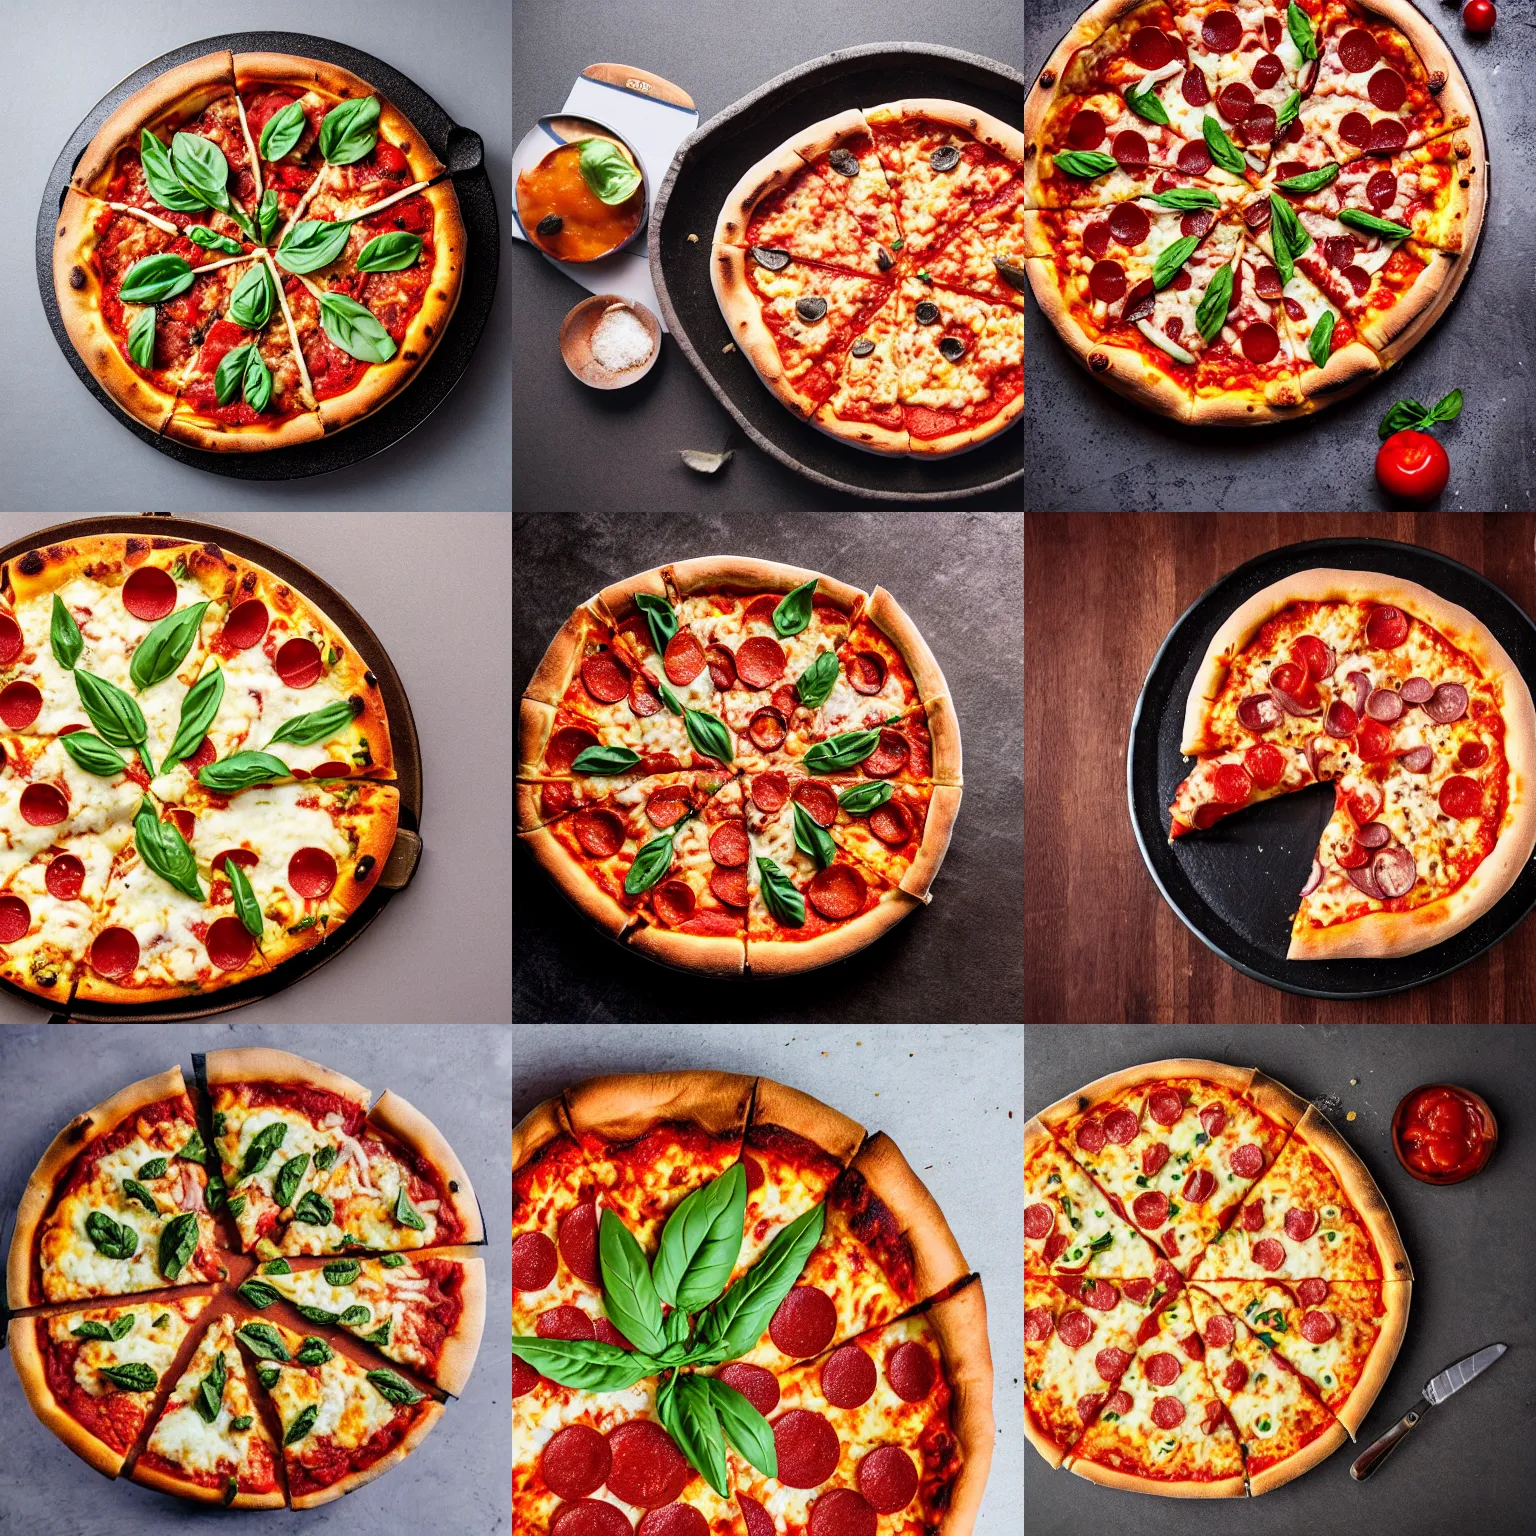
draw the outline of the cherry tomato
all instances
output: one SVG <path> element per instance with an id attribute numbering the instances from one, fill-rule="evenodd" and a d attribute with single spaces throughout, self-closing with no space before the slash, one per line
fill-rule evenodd
<path id="1" fill-rule="evenodd" d="M 1390 496 L 1412 502 L 1428 502 L 1439 496 L 1446 488 L 1450 471 L 1449 459 L 1443 446 L 1430 434 L 1405 429 L 1390 436 L 1381 446 L 1376 460 L 1376 472 L 1379 483 Z"/>
<path id="2" fill-rule="evenodd" d="M 1469 32 L 1485 34 L 1493 30 L 1496 20 L 1496 9 L 1490 0 L 1468 0 L 1462 14 L 1463 25 Z"/>

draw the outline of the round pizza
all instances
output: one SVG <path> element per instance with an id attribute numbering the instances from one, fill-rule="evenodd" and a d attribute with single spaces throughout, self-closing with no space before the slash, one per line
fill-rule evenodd
<path id="1" fill-rule="evenodd" d="M 1038 1113 L 1025 1127 L 1025 1433 L 1047 1461 L 1107 1487 L 1182 1497 L 1257 1496 L 1289 1482 L 1353 1438 L 1389 1374 L 1406 1328 L 1413 1275 L 1394 1222 L 1371 1176 L 1349 1145 L 1314 1107 L 1261 1072 L 1204 1060 L 1174 1059 L 1132 1067 L 1106 1076 Z"/>
<path id="2" fill-rule="evenodd" d="M 994 1442 L 991 1363 L 984 1297 L 936 1203 L 892 1142 L 793 1088 L 750 1076 L 693 1071 L 594 1079 L 540 1105 L 513 1130 L 513 1526 L 529 1536 L 646 1536 L 663 1531 L 695 1536 L 967 1536 L 979 1510 Z"/>
<path id="3" fill-rule="evenodd" d="M 484 1243 L 484 1225 L 466 1172 L 438 1129 L 406 1101 L 387 1091 L 370 1110 L 368 1090 L 328 1068 L 278 1050 L 237 1048 L 210 1053 L 194 1090 L 177 1067 L 134 1084 L 72 1120 L 45 1152 L 23 1193 L 8 1261 L 9 1349 L 29 1402 L 40 1420 L 96 1470 L 191 1500 L 248 1508 L 307 1508 L 330 1502 L 393 1467 L 419 1445 L 469 1378 L 484 1327 L 485 1263 L 467 1246 Z"/>
<path id="4" fill-rule="evenodd" d="M 322 942 L 364 902 L 393 847 L 399 810 L 386 712 L 376 678 L 338 626 L 286 581 L 217 545 L 164 536 L 107 533 L 34 548 L 0 567 L 0 978 L 54 1003 L 156 1004 L 269 976 L 284 960 Z"/>
<path id="5" fill-rule="evenodd" d="M 809 126 L 750 168 L 728 196 L 718 218 L 710 264 L 714 291 L 733 338 L 775 396 L 796 415 L 839 440 L 872 453 L 934 457 L 956 454 L 991 440 L 1023 413 L 1023 144 L 1018 130 L 963 102 L 919 98 L 846 111 Z"/>
<path id="6" fill-rule="evenodd" d="M 1312 569 L 1286 577 L 1247 598 L 1212 637 L 1187 701 L 1181 751 L 1200 759 L 1173 795 L 1169 840 L 1206 828 L 1248 804 L 1327 780 L 1335 785 L 1335 806 L 1300 897 L 1287 959 L 1320 960 L 1406 956 L 1448 939 L 1491 909 L 1520 877 L 1536 845 L 1536 713 L 1526 681 L 1494 635 L 1473 614 L 1404 578 L 1358 570 Z"/>
<path id="7" fill-rule="evenodd" d="M 211 451 L 250 452 L 314 440 L 359 421 L 402 390 L 430 356 L 457 305 L 465 259 L 465 233 L 451 179 L 416 128 L 366 82 L 337 65 L 293 55 L 220 51 L 171 69 L 133 94 L 108 117 L 79 160 L 57 222 L 53 261 L 56 297 L 69 337 L 94 378 L 125 413 L 158 433 Z"/>
<path id="8" fill-rule="evenodd" d="M 720 556 L 678 562 L 615 583 L 579 606 L 552 642 L 522 699 L 517 796 L 517 832 L 564 893 L 609 935 L 655 960 L 713 974 L 783 975 L 830 963 L 865 946 L 926 901 L 948 845 L 961 797 L 961 752 L 957 719 L 941 669 L 911 620 L 883 587 L 868 593 L 816 572 L 751 558 Z"/>
<path id="9" fill-rule="evenodd" d="M 1482 134 L 1470 93 L 1449 48 L 1409 0 L 1100 0 L 1086 11 L 1040 73 L 1027 104 L 1023 227 L 1029 278 L 1038 303 L 1079 361 L 1108 386 L 1162 415 L 1206 425 L 1253 425 L 1295 418 L 1325 405 L 1398 361 L 1432 324 L 1458 286 L 1484 215 L 1486 172 Z"/>

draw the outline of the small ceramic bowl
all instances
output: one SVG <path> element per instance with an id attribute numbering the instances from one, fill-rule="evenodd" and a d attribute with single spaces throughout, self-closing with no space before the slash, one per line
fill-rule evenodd
<path id="1" fill-rule="evenodd" d="M 1491 1109 L 1483 1098 L 1471 1090 L 1458 1085 L 1434 1083 L 1421 1085 L 1405 1095 L 1395 1110 L 1391 1128 L 1394 1150 L 1405 1171 L 1420 1182 L 1443 1185 L 1461 1182 L 1480 1172 L 1492 1156 L 1498 1142 L 1498 1125 Z M 1478 1134 L 1480 1145 L 1472 1160 L 1453 1169 L 1438 1172 L 1418 1167 L 1408 1158 L 1404 1135 L 1409 1108 L 1420 1095 L 1432 1089 L 1446 1089 L 1458 1097 L 1465 1107 L 1468 1119 Z"/>
<path id="2" fill-rule="evenodd" d="M 528 153 L 526 164 L 519 163 L 514 180 L 514 205 L 518 207 L 518 216 L 531 243 L 555 258 L 575 264 L 604 259 L 631 245 L 647 227 L 651 193 L 643 162 L 626 140 L 596 119 L 552 115 L 540 119 L 536 126 L 541 138 L 535 151 Z M 529 227 L 520 203 L 522 173 L 535 171 L 547 158 L 566 146 L 588 138 L 606 140 L 621 148 L 640 174 L 640 217 L 634 227 L 620 239 L 584 257 L 557 253 L 547 248 Z M 527 145 L 527 141 L 519 150 L 520 163 Z"/>
<path id="3" fill-rule="evenodd" d="M 599 294 L 582 301 L 565 316 L 560 330 L 560 347 L 568 369 L 581 382 L 597 389 L 618 389 L 636 383 L 650 371 L 660 353 L 661 331 L 659 320 L 646 306 L 614 294 Z M 592 354 L 591 335 L 604 314 L 613 307 L 628 309 L 641 321 L 651 338 L 651 352 L 646 360 L 622 371 L 611 371 L 601 366 Z"/>

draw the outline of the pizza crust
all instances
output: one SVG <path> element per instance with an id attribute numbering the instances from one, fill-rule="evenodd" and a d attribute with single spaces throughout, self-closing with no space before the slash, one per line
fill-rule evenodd
<path id="1" fill-rule="evenodd" d="M 680 597 L 720 586 L 728 586 L 755 592 L 780 591 L 785 593 L 810 580 L 816 580 L 815 596 L 829 601 L 844 611 L 852 623 L 858 616 L 868 599 L 862 590 L 817 571 L 749 556 L 724 555 L 703 557 L 677 562 L 661 569 L 671 579 Z"/>
<path id="2" fill-rule="evenodd" d="M 969 1276 L 970 1270 L 939 1206 L 891 1138 L 881 1131 L 869 1137 L 849 1167 L 863 1177 L 873 1194 L 889 1209 L 910 1245 L 914 1258 L 914 1281 L 919 1297 L 935 1297 Z"/>
<path id="3" fill-rule="evenodd" d="M 279 424 L 259 423 L 231 426 L 188 412 L 181 413 L 179 404 L 163 428 L 164 436 L 210 452 L 255 452 L 288 447 L 318 439 L 325 434 L 320 418 L 312 411 L 306 411 Z"/>
<path id="4" fill-rule="evenodd" d="M 1249 1495 L 1256 1497 L 1281 1487 L 1326 1459 L 1350 1439 L 1342 1423 L 1335 1421 L 1312 1441 L 1291 1456 L 1248 1478 Z"/>
<path id="5" fill-rule="evenodd" d="M 429 1434 L 443 1414 L 444 1406 L 440 1401 L 423 1404 L 410 1430 L 395 1448 L 363 1470 L 349 1474 L 336 1483 L 314 1493 L 291 1498 L 291 1507 L 296 1510 L 316 1508 L 333 1501 L 370 1482 L 404 1460 Z"/>
<path id="6" fill-rule="evenodd" d="M 1349 1201 L 1365 1222 L 1382 1263 L 1383 1280 L 1413 1280 L 1413 1272 L 1394 1219 L 1375 1181 L 1352 1146 L 1315 1107 L 1310 1107 L 1292 1133 L 1319 1155 L 1338 1179 Z"/>
<path id="7" fill-rule="evenodd" d="M 1381 352 L 1406 331 L 1435 304 L 1456 275 L 1459 258 L 1443 252 L 1416 248 L 1428 262 L 1408 291 L 1385 313 L 1373 315 L 1356 328 L 1362 341 Z M 1413 242 L 1405 240 L 1404 245 L 1413 246 Z"/>
<path id="8" fill-rule="evenodd" d="M 969 104 L 946 99 L 917 97 L 886 104 L 873 110 L 877 112 L 898 112 L 904 120 L 927 119 L 961 130 L 1017 165 L 1022 165 L 1024 157 L 1024 140 L 1020 130 L 992 115 Z"/>
<path id="9" fill-rule="evenodd" d="M 740 1138 L 744 1135 L 754 1078 L 720 1071 L 688 1070 L 661 1073 L 612 1075 L 589 1079 L 567 1090 L 562 1098 L 568 1122 L 576 1136 L 595 1135 L 610 1144 L 634 1141 L 664 1121 L 695 1122 L 714 1136 Z"/>
<path id="10" fill-rule="evenodd" d="M 246 1046 L 208 1052 L 205 1061 L 205 1080 L 210 1088 L 232 1083 L 249 1082 L 292 1083 L 318 1088 L 357 1103 L 366 1109 L 371 1099 L 370 1090 L 339 1072 L 289 1052 L 268 1047 Z"/>
<path id="11" fill-rule="evenodd" d="M 518 833 L 518 837 L 553 879 L 563 895 L 610 938 L 619 939 L 636 919 L 636 913 L 625 907 L 600 887 L 588 872 L 550 831 L 547 825 Z"/>
<path id="12" fill-rule="evenodd" d="M 1380 1322 L 1380 1330 L 1370 1350 L 1359 1378 L 1345 1403 L 1335 1412 L 1335 1416 L 1344 1427 L 1352 1440 L 1374 1404 L 1394 1365 L 1406 1330 L 1411 1300 L 1412 1279 L 1385 1279 L 1380 1286 L 1385 1313 Z"/>
<path id="13" fill-rule="evenodd" d="M 650 922 L 642 915 L 623 937 L 627 945 L 650 959 L 674 968 L 711 976 L 729 977 L 742 975 L 746 968 L 745 932 L 738 936 L 692 934 L 665 928 Z"/>
<path id="14" fill-rule="evenodd" d="M 514 1126 L 512 1140 L 512 1166 L 514 1175 L 548 1146 L 564 1137 L 574 1139 L 573 1134 L 566 1120 L 563 1099 L 555 1098 L 541 1102 Z"/>
<path id="15" fill-rule="evenodd" d="M 827 932 L 808 940 L 785 940 L 748 938 L 748 967 L 754 977 L 794 975 L 841 960 L 868 946 L 924 902 L 899 889 L 894 889 L 874 906 Z"/>
<path id="16" fill-rule="evenodd" d="M 789 144 L 776 148 L 753 165 L 741 176 L 724 201 L 716 224 L 714 243 L 716 248 L 745 245 L 746 233 L 758 204 L 778 193 L 792 180 L 807 171 L 807 162 Z"/>
<path id="17" fill-rule="evenodd" d="M 752 1129 L 761 1126 L 782 1128 L 811 1142 L 844 1168 L 856 1155 L 868 1134 L 863 1126 L 806 1093 L 767 1078 L 757 1078 L 755 1085 L 750 1124 Z"/>
<path id="18" fill-rule="evenodd" d="M 888 639 L 903 659 L 925 704 L 948 696 L 949 691 L 946 679 L 924 638 L 893 596 L 883 586 L 876 586 L 862 615 Z M 938 749 L 936 741 L 934 772 L 938 778 Z M 958 754 L 958 737 L 953 745 Z"/>
<path id="19" fill-rule="evenodd" d="M 367 1124 L 400 1142 L 442 1178 L 444 1197 L 452 1206 L 463 1233 L 460 1241 L 469 1246 L 485 1242 L 485 1229 L 479 1205 L 468 1174 L 451 1146 L 434 1123 L 407 1101 L 390 1090 L 385 1090 L 367 1116 Z"/>
<path id="20" fill-rule="evenodd" d="M 556 711 L 552 705 L 524 696 L 519 703 L 518 755 L 517 772 L 519 776 L 536 776 L 541 773 L 545 752 L 554 730 Z"/>
<path id="21" fill-rule="evenodd" d="M 961 801 L 961 792 L 956 786 L 938 785 L 934 789 L 921 833 L 917 855 L 898 883 L 901 890 L 925 902 L 930 900 L 929 889 L 945 857 Z"/>
<path id="22" fill-rule="evenodd" d="M 801 392 L 787 379 L 776 341 L 762 318 L 762 311 L 748 277 L 746 263 L 750 258 L 743 249 L 719 244 L 712 255 L 711 276 L 717 300 L 734 340 L 772 393 L 797 416 L 808 420 L 820 407 L 821 401 Z"/>
<path id="23" fill-rule="evenodd" d="M 1117 1070 L 1098 1079 L 1040 1111 L 1030 1125 L 1038 1123 L 1043 1134 L 1062 1135 L 1068 1127 L 1102 1103 L 1131 1090 L 1181 1077 L 1191 1077 L 1213 1082 L 1235 1096 L 1246 1096 L 1258 1073 L 1256 1068 L 1237 1068 L 1221 1062 L 1194 1058 L 1172 1058 Z M 1275 1088 L 1281 1087 L 1267 1078 L 1263 1081 Z M 1030 1128 L 1026 1125 L 1026 1140 L 1028 1144 Z"/>
<path id="24" fill-rule="evenodd" d="M 975 1276 L 953 1295 L 934 1303 L 926 1314 L 940 1345 L 946 1377 L 952 1392 L 951 1423 L 963 1456 L 959 1476 L 950 1493 L 949 1511 L 944 1523 L 944 1536 L 970 1536 L 978 1515 L 991 1464 L 996 1431 L 993 1409 L 993 1371 L 984 1294 L 980 1276 Z"/>
<path id="25" fill-rule="evenodd" d="M 444 1342 L 433 1378 L 438 1386 L 455 1398 L 461 1397 L 475 1364 L 482 1339 L 486 1312 L 486 1272 L 484 1259 L 478 1256 L 461 1258 L 454 1250 L 419 1251 L 414 1258 L 454 1258 L 461 1264 L 463 1279 L 460 1291 L 461 1311 L 457 1326 Z"/>
<path id="26" fill-rule="evenodd" d="M 1209 1499 L 1243 1497 L 1248 1486 L 1242 1476 L 1221 1479 L 1169 1481 L 1148 1478 L 1138 1474 L 1124 1473 L 1089 1460 L 1074 1458 L 1067 1463 L 1069 1471 L 1097 1485 L 1128 1492 L 1182 1498 Z"/>
<path id="27" fill-rule="evenodd" d="M 280 1509 L 286 1507 L 284 1496 L 279 1487 L 268 1493 L 240 1492 L 226 1504 L 222 1488 L 212 1488 L 143 1464 L 141 1459 L 136 1460 L 129 1477 L 133 1482 L 174 1496 L 223 1507 L 241 1509 Z M 274 1446 L 274 1460 L 281 1455 Z"/>
<path id="28" fill-rule="evenodd" d="M 8 1346 L 27 1401 L 36 1417 L 70 1450 L 106 1477 L 116 1479 L 127 1459 L 128 1452 L 119 1452 L 88 1430 L 61 1407 L 48 1384 L 42 1349 L 37 1338 L 38 1329 L 47 1325 L 45 1317 L 12 1317 L 8 1329 Z"/>

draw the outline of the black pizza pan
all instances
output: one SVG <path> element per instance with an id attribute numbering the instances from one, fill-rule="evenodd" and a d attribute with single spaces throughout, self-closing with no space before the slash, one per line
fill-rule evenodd
<path id="1" fill-rule="evenodd" d="M 1536 625 L 1512 600 L 1478 573 L 1446 556 L 1406 544 L 1376 539 L 1329 539 L 1285 546 L 1241 565 L 1204 593 L 1178 620 L 1154 659 L 1135 709 L 1127 754 L 1127 785 L 1131 821 L 1148 871 L 1174 912 L 1208 947 L 1241 972 L 1270 986 L 1308 996 L 1343 1000 L 1380 996 L 1425 985 L 1473 961 L 1509 934 L 1536 905 L 1536 860 L 1529 862 L 1506 895 L 1478 920 L 1448 941 L 1408 956 L 1381 960 L 1287 961 L 1292 918 L 1324 828 L 1335 807 L 1332 785 L 1318 785 L 1256 804 L 1170 846 L 1169 803 L 1192 763 L 1179 752 L 1186 700 L 1208 644 L 1228 615 L 1253 593 L 1297 571 L 1320 566 L 1375 571 L 1412 580 L 1471 612 L 1487 625 L 1536 692 Z"/>
<path id="2" fill-rule="evenodd" d="M 733 339 L 714 294 L 710 273 L 711 247 L 719 211 L 742 174 L 764 156 L 814 122 L 842 111 L 916 96 L 961 100 L 1011 124 L 1021 121 L 1024 81 L 1019 71 L 982 56 L 927 44 L 886 43 L 839 50 L 782 74 L 725 109 L 683 141 L 657 191 L 649 229 L 650 273 L 669 330 L 711 391 L 753 441 L 778 461 L 830 490 L 915 504 L 936 503 L 1000 489 L 1023 478 L 1023 421 L 1018 422 L 976 450 L 932 462 L 865 453 L 824 434 L 792 415 L 766 387 Z"/>
<path id="3" fill-rule="evenodd" d="M 407 77 L 372 55 L 316 35 L 275 31 L 247 31 L 212 36 L 165 53 L 125 78 L 95 105 L 71 135 L 48 175 L 39 210 L 35 240 L 37 280 L 44 309 L 61 351 L 83 383 L 123 426 L 170 458 L 217 474 L 249 480 L 293 479 L 327 473 L 367 459 L 406 437 L 438 408 L 468 367 L 491 310 L 500 264 L 500 226 L 480 135 L 455 123 L 433 98 Z M 461 293 L 449 326 L 427 362 L 394 399 L 358 423 L 314 442 L 261 452 L 234 453 L 203 450 L 162 435 L 123 413 L 92 375 L 70 341 L 55 298 L 52 265 L 58 217 L 76 165 L 101 125 L 124 100 L 169 69 L 225 48 L 233 53 L 271 51 L 321 59 L 345 68 L 377 87 L 418 129 L 450 173 L 466 231 L 466 259 Z"/>
<path id="4" fill-rule="evenodd" d="M 354 607 L 324 579 L 282 551 L 233 529 L 164 514 L 98 516 L 56 525 L 0 548 L 1 563 L 48 544 L 104 534 L 171 537 L 215 545 L 255 562 L 313 601 L 342 631 L 377 680 L 389 724 L 399 802 L 399 825 L 393 849 L 367 897 L 344 923 L 315 946 L 283 962 L 268 973 L 232 987 L 157 1004 L 134 1007 L 71 1000 L 62 1013 L 57 1006 L 0 977 L 0 990 L 53 1014 L 51 1022 L 174 1022 L 227 1012 L 276 993 L 318 969 L 357 940 L 397 891 L 410 884 L 423 849 L 419 831 L 423 797 L 422 761 L 413 715 L 403 684 L 381 641 Z"/>

